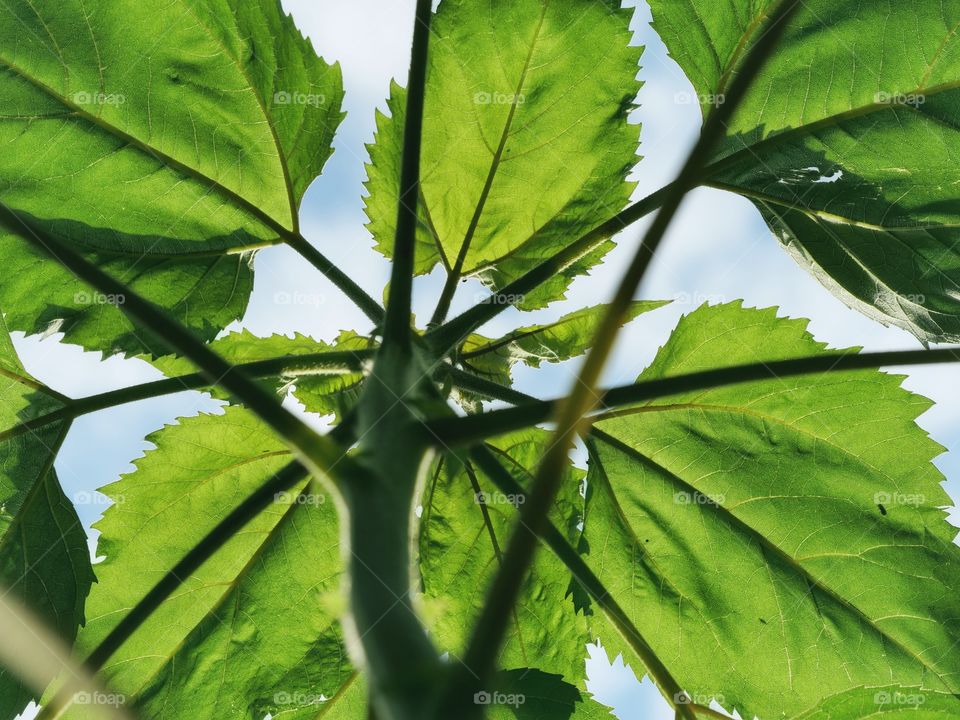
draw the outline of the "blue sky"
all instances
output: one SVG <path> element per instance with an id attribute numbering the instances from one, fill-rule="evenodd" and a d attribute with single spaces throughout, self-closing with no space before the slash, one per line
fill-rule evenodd
<path id="1" fill-rule="evenodd" d="M 623 333 L 605 377 L 610 384 L 632 382 L 664 341 L 680 315 L 703 303 L 743 299 L 748 307 L 778 306 L 782 315 L 808 318 L 815 337 L 836 347 L 859 345 L 873 350 L 915 348 L 918 341 L 900 330 L 883 327 L 850 310 L 792 262 L 747 201 L 719 191 L 698 190 L 688 198 L 640 297 L 675 300 L 671 306 L 641 317 Z M 341 62 L 345 79 L 347 116 L 324 176 L 309 189 L 303 211 L 304 234 L 376 297 L 380 297 L 389 271 L 387 262 L 373 250 L 362 210 L 365 146 L 372 139 L 375 107 L 383 107 L 390 79 L 406 77 L 414 0 L 283 0 L 287 8 L 324 57 Z M 181 417 L 218 406 L 198 393 L 185 393 L 104 412 L 77 421 L 55 465 L 68 495 L 81 499 L 80 516 L 89 526 L 107 506 L 94 495 L 89 501 L 84 494 L 118 479 L 149 446 L 144 436 Z M 685 100 L 693 90 L 649 26 L 649 9 L 641 3 L 634 19 L 635 43 L 646 46 L 639 75 L 644 82 L 634 120 L 643 124 L 639 163 L 635 172 L 638 198 L 671 180 L 699 128 L 698 106 Z M 285 248 L 261 251 L 256 263 L 256 286 L 250 309 L 240 325 L 257 334 L 302 332 L 329 341 L 342 329 L 368 329 L 368 322 L 334 287 Z M 58 343 L 58 338 L 17 338 L 16 343 L 30 372 L 59 390 L 77 397 L 157 378 L 160 374 L 141 361 L 107 360 Z M 944 365 L 908 370 L 907 387 L 937 402 L 920 423 L 949 451 L 936 462 L 950 481 L 946 487 L 955 499 L 960 493 L 960 412 L 953 371 Z M 620 270 L 631 256 L 644 226 L 640 223 L 618 237 L 619 245 L 590 277 L 576 281 L 566 301 L 534 314 L 503 313 L 490 332 L 558 317 L 574 308 L 607 300 Z M 609 665 L 595 649 L 590 668 L 593 690 L 615 707 L 620 720 L 656 720 L 674 717 L 648 682 L 641 686 L 621 663 Z M 576 361 L 517 372 L 522 389 L 546 396 L 572 384 Z M 421 318 L 429 314 L 443 280 L 438 273 L 417 282 L 415 308 Z M 462 286 L 453 310 L 466 308 L 481 290 L 475 282 Z M 289 293 L 303 301 L 295 304 L 277 302 L 278 293 Z"/>

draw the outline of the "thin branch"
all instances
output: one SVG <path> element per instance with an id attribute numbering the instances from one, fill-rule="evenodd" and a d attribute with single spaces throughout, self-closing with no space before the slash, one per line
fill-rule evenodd
<path id="1" fill-rule="evenodd" d="M 454 385 L 459 389 L 467 390 L 490 399 L 501 400 L 514 404 L 525 403 L 531 400 L 530 396 L 497 383 L 477 376 L 456 368 L 448 367 L 447 373 Z M 459 419 L 446 419 L 439 424 L 452 422 L 456 423 Z"/>
<path id="2" fill-rule="evenodd" d="M 420 189 L 420 175 L 423 117 L 432 5 L 431 0 L 418 0 L 417 5 L 407 99 L 402 160 L 400 192 L 391 278 L 384 328 L 384 344 L 407 346 L 410 342 L 410 316 Z"/>
<path id="3" fill-rule="evenodd" d="M 91 675 L 99 672 L 120 648 L 174 592 L 178 589 L 208 560 L 260 513 L 276 501 L 276 495 L 289 491 L 307 477 L 307 471 L 297 460 L 287 465 L 219 522 L 210 532 L 164 575 L 91 652 L 84 661 L 85 668 Z M 71 702 L 71 694 L 59 692 L 44 706 L 37 720 L 53 720 L 60 718 Z"/>
<path id="4" fill-rule="evenodd" d="M 474 628 L 465 656 L 465 665 L 484 682 L 492 676 L 507 627 L 509 612 L 514 606 L 537 548 L 536 535 L 542 530 L 562 479 L 568 453 L 587 415 L 596 403 L 595 388 L 629 305 L 687 191 L 696 186 L 716 144 L 723 136 L 726 124 L 776 45 L 792 13 L 799 5 L 800 0 L 782 0 L 774 10 L 764 32 L 751 49 L 732 84 L 725 103 L 707 118 L 698 141 L 655 217 L 602 320 L 572 393 L 557 410 L 558 428 L 536 474 L 531 492 L 521 511 L 517 530 L 511 538 L 479 619 Z M 694 715 L 682 706 L 678 710 L 693 720 Z"/>
<path id="5" fill-rule="evenodd" d="M 365 361 L 373 356 L 375 349 L 353 351 L 333 351 L 281 357 L 235 365 L 231 372 L 238 372 L 251 378 L 290 377 L 323 374 L 346 374 L 362 371 Z M 120 405 L 184 391 L 208 388 L 211 384 L 205 373 L 197 372 L 119 389 L 71 401 L 67 409 L 74 417 Z"/>
<path id="6" fill-rule="evenodd" d="M 435 349 L 442 352 L 447 352 L 456 346 L 472 332 L 518 302 L 527 295 L 616 234 L 660 207 L 673 186 L 666 186 L 631 205 L 616 215 L 582 236 L 558 253 L 543 261 L 480 303 L 427 334 L 426 338 Z"/>
<path id="7" fill-rule="evenodd" d="M 913 350 L 860 353 L 831 353 L 815 356 L 746 364 L 642 381 L 638 383 L 614 387 L 602 392 L 599 407 L 608 410 L 683 393 L 757 381 L 772 380 L 818 373 L 844 372 L 885 367 L 901 367 L 960 362 L 960 348 L 941 348 L 930 350 Z M 494 436 L 508 433 L 548 421 L 555 413 L 562 399 L 521 401 L 516 407 L 494 410 L 482 414 L 428 423 L 429 431 L 445 446 L 454 447 L 472 444 Z M 517 391 L 485 381 L 483 395 L 517 404 Z M 457 376 L 454 382 L 468 384 Z M 601 414 L 594 417 L 594 422 L 603 418 Z"/>
<path id="8" fill-rule="evenodd" d="M 0 433 L 0 440 L 64 420 L 72 420 L 87 414 L 131 403 L 192 390 L 208 389 L 212 384 L 205 373 L 197 372 L 126 387 L 77 399 L 62 398 L 63 407 L 38 417 L 26 420 L 13 428 Z M 257 379 L 277 376 L 294 377 L 309 375 L 359 372 L 363 369 L 364 361 L 374 355 L 375 349 L 363 349 L 355 351 L 332 351 L 293 356 L 286 356 L 236 365 L 233 370 Z"/>
<path id="9" fill-rule="evenodd" d="M 234 367 L 162 310 L 132 291 L 64 243 L 0 202 L 0 225 L 19 236 L 62 265 L 79 278 L 104 294 L 122 297 L 125 301 L 118 307 L 129 317 L 163 339 L 167 345 L 192 361 L 212 385 L 218 385 L 239 398 L 284 440 L 318 477 L 323 475 L 342 458 L 339 446 L 314 432 L 304 422 L 284 408 L 277 397 Z"/>
<path id="10" fill-rule="evenodd" d="M 319 271 L 348 297 L 378 327 L 384 322 L 384 309 L 360 286 L 299 233 L 288 233 L 284 238 L 286 243 Z"/>
<path id="11" fill-rule="evenodd" d="M 625 640 L 641 660 L 650 676 L 667 697 L 675 699 L 682 696 L 682 690 L 678 683 L 647 642 L 643 635 L 626 614 L 600 580 L 554 524 L 548 521 L 540 530 L 539 536 L 564 564 L 579 584 L 601 608 Z M 526 495 L 524 489 L 503 466 L 491 450 L 485 445 L 471 449 L 471 458 L 504 494 L 522 497 Z"/>

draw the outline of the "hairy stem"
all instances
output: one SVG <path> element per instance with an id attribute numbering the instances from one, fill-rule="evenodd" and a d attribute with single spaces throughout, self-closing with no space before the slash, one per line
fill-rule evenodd
<path id="1" fill-rule="evenodd" d="M 393 258 L 393 263 L 384 328 L 384 344 L 409 345 L 411 332 L 410 322 L 412 287 L 414 271 L 416 235 L 420 189 L 420 174 L 423 116 L 430 30 L 432 13 L 430 0 L 417 0 L 411 64 L 409 76 L 402 159 L 400 192 Z"/>
<path id="2" fill-rule="evenodd" d="M 299 233 L 288 233 L 284 239 L 287 244 L 318 270 L 360 308 L 363 313 L 378 327 L 384 322 L 384 311 L 378 302 L 374 299 L 350 277 L 317 249 Z"/>
<path id="3" fill-rule="evenodd" d="M 532 399 L 530 396 L 494 382 L 456 368 L 451 367 L 446 371 L 454 386 L 460 389 L 466 390 L 493 400 L 502 400 L 514 404 L 526 403 Z M 460 418 L 436 422 L 438 426 L 443 422 L 451 422 L 458 425 Z M 481 417 L 484 415 L 468 416 L 469 417 Z"/>
<path id="4" fill-rule="evenodd" d="M 557 429 L 554 440 L 538 468 L 528 502 L 522 508 L 517 526 L 504 554 L 504 560 L 494 580 L 485 606 L 471 636 L 464 663 L 483 682 L 492 676 L 507 628 L 509 613 L 515 604 L 525 576 L 533 560 L 537 547 L 536 536 L 543 528 L 563 475 L 568 453 L 589 412 L 596 403 L 595 388 L 628 307 L 687 191 L 696 185 L 715 145 L 723 135 L 727 122 L 776 45 L 790 14 L 799 4 L 799 0 L 784 0 L 776 7 L 763 34 L 750 51 L 731 86 L 727 99 L 706 121 L 700 137 L 678 177 L 657 213 L 602 320 L 572 393 L 557 409 Z M 677 710 L 692 719 L 694 714 L 682 705 Z"/>

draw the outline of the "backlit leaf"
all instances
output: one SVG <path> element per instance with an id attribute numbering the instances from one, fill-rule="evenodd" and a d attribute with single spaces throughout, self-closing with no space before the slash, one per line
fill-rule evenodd
<path id="1" fill-rule="evenodd" d="M 852 307 L 882 322 L 903 327 L 926 341 L 960 340 L 960 257 L 956 245 L 960 214 L 955 184 L 960 145 L 957 103 L 960 98 L 960 1 L 894 3 L 810 0 L 802 4 L 780 44 L 728 127 L 728 135 L 709 171 L 709 184 L 743 194 L 755 203 L 776 235 L 803 266 Z M 705 112 L 722 100 L 744 57 L 761 32 L 774 0 L 651 0 L 655 24 L 669 50 L 690 78 Z"/>
<path id="2" fill-rule="evenodd" d="M 339 69 L 322 62 L 275 0 L 178 0 L 162 4 L 108 0 L 66 0 L 54 4 L 12 0 L 0 12 L 0 147 L 0 194 L 6 207 L 35 228 L 72 245 L 208 336 L 243 312 L 251 283 L 248 259 L 222 256 L 271 244 L 297 228 L 297 210 L 302 193 L 329 156 L 333 133 L 339 123 L 342 88 Z M 65 319 L 69 338 L 97 350 L 139 352 L 150 337 L 134 337 L 106 301 L 97 312 L 73 298 L 87 290 L 31 251 L 17 235 L 32 231 L 15 225 L 0 235 L 8 256 L 32 288 L 52 286 L 60 293 L 48 303 L 40 296 L 16 304 L 15 328 L 30 332 L 43 331 L 49 319 Z M 88 329 L 99 314 L 110 316 L 97 335 Z M 13 306 L 5 284 L 1 300 Z"/>
<path id="3" fill-rule="evenodd" d="M 572 0 L 477 3 L 460 0 L 444 0 L 434 20 L 427 82 L 420 219 L 416 271 L 424 274 L 439 263 L 452 268 L 463 250 L 463 274 L 478 276 L 495 289 L 529 269 L 531 262 L 549 257 L 625 206 L 634 185 L 624 179 L 635 163 L 639 129 L 626 121 L 639 87 L 635 80 L 640 49 L 629 47 L 628 14 L 613 0 L 584 3 Z M 393 242 L 398 198 L 405 93 L 395 85 L 388 107 L 392 117 L 378 116 L 376 144 L 370 148 L 367 212 L 378 249 L 389 256 Z M 572 277 L 585 272 L 612 246 L 608 243 L 570 267 L 523 301 L 524 307 L 536 307 L 562 296 Z"/>
<path id="4" fill-rule="evenodd" d="M 69 420 L 53 415 L 64 408 L 64 399 L 35 380 L 24 370 L 11 341 L 5 322 L 0 314 L 0 588 L 19 597 L 68 642 L 73 640 L 84 617 L 84 603 L 93 578 L 85 533 L 74 507 L 64 494 L 53 468 L 53 463 L 69 427 Z M 0 668 L 0 718 L 13 718 L 34 696 L 6 668 Z M 52 419 L 31 428 L 22 424 L 43 418 Z"/>
<path id="5" fill-rule="evenodd" d="M 950 504 L 932 459 L 942 451 L 914 422 L 931 403 L 900 388 L 901 377 L 869 370 L 781 379 L 690 392 L 615 411 L 597 425 L 590 442 L 590 497 L 584 533 L 589 545 L 588 561 L 692 699 L 706 706 L 712 698 L 745 717 L 792 717 L 824 698 L 856 686 L 897 683 L 953 693 L 960 689 L 960 659 L 955 646 L 960 620 L 960 549 L 942 508 Z M 659 378 L 702 369 L 821 353 L 825 347 L 807 334 L 804 321 L 778 319 L 774 310 L 747 310 L 734 304 L 702 308 L 684 319 L 641 379 Z"/>
<path id="6" fill-rule="evenodd" d="M 105 676 L 114 690 L 135 699 L 145 717 L 239 718 L 314 710 L 352 677 L 338 621 L 338 585 L 342 565 L 336 512 L 331 499 L 305 481 L 296 491 L 280 494 L 272 507 L 255 518 L 181 586 L 120 649 L 105 667 Z M 87 605 L 88 623 L 78 639 L 81 650 L 91 650 L 141 597 L 222 518 L 292 459 L 287 448 L 244 408 L 229 408 L 223 416 L 200 415 L 164 429 L 149 438 L 157 447 L 138 462 L 136 471 L 103 490 L 116 501 L 96 527 L 102 532 L 98 552 L 106 558 L 97 568 L 98 581 Z M 89 708 L 74 705 L 67 717 L 85 718 Z"/>

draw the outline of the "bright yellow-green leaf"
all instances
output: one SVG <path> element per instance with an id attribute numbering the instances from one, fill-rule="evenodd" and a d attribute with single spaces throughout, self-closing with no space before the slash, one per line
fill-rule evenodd
<path id="1" fill-rule="evenodd" d="M 869 370 L 778 379 L 685 393 L 614 411 L 597 425 L 590 441 L 590 496 L 584 532 L 591 565 L 689 696 L 702 705 L 714 699 L 745 717 L 793 717 L 827 696 L 858 686 L 896 683 L 956 693 L 960 688 L 960 655 L 955 651 L 960 624 L 960 549 L 942 508 L 950 504 L 932 459 L 942 451 L 914 422 L 931 403 L 900 388 L 901 377 Z M 820 354 L 825 348 L 807 333 L 805 321 L 779 319 L 774 310 L 750 310 L 732 304 L 701 309 L 684 318 L 641 379 L 653 379 L 728 365 Z"/>
<path id="2" fill-rule="evenodd" d="M 209 338 L 243 312 L 251 284 L 248 261 L 235 253 L 277 242 L 296 227 L 300 197 L 330 156 L 333 133 L 339 123 L 342 86 L 339 69 L 322 61 L 274 0 L 177 0 L 160 4 L 106 0 L 65 0 L 55 3 L 10 0 L 0 13 L 0 138 L 0 191 L 5 206 L 34 230 L 16 225 L 0 234 L 5 259 L 20 278 L 13 288 L 3 284 L 0 298 L 15 310 L 14 327 L 30 332 L 43 330 L 50 319 L 64 320 L 68 338 L 98 350 L 136 352 L 156 348 L 149 335 L 139 336 L 120 318 L 110 299 L 84 299 L 91 292 L 56 268 L 56 263 L 34 252 L 18 235 L 39 230 L 68 243 Z M 22 285 L 55 289 L 53 297 L 29 296 Z"/>
<path id="3" fill-rule="evenodd" d="M 120 649 L 105 667 L 105 677 L 114 690 L 137 700 L 144 717 L 237 718 L 292 713 L 314 708 L 348 681 L 351 675 L 339 623 L 338 588 L 342 565 L 338 524 L 333 500 L 305 481 L 296 491 L 280 494 L 271 508 L 254 519 L 181 586 Z M 184 420 L 149 437 L 157 447 L 137 462 L 137 470 L 103 490 L 115 503 L 96 527 L 102 532 L 98 552 L 106 559 L 96 567 L 98 581 L 87 604 L 88 623 L 77 640 L 82 651 L 93 649 L 137 601 L 219 521 L 292 459 L 288 449 L 245 409 L 229 408 L 223 416 L 202 415 Z M 67 717 L 85 719 L 90 708 L 74 705 Z"/>
<path id="4" fill-rule="evenodd" d="M 634 186 L 624 180 L 636 161 L 639 128 L 626 122 L 640 84 L 636 82 L 640 49 L 630 47 L 629 14 L 614 0 L 585 3 L 569 0 L 480 3 L 461 0 L 443 0 L 433 23 L 424 122 L 422 194 L 417 249 L 417 273 L 426 272 L 439 263 L 452 268 L 463 254 L 462 274 L 479 276 L 490 286 L 499 288 L 528 269 L 532 262 L 551 256 L 625 206 Z M 405 92 L 395 85 L 389 104 L 390 118 L 379 114 L 376 142 L 370 149 L 367 213 L 378 250 L 390 255 L 397 213 Z M 584 273 L 611 247 L 609 243 L 565 270 L 522 303 L 529 308 L 560 297 L 573 276 Z"/>

